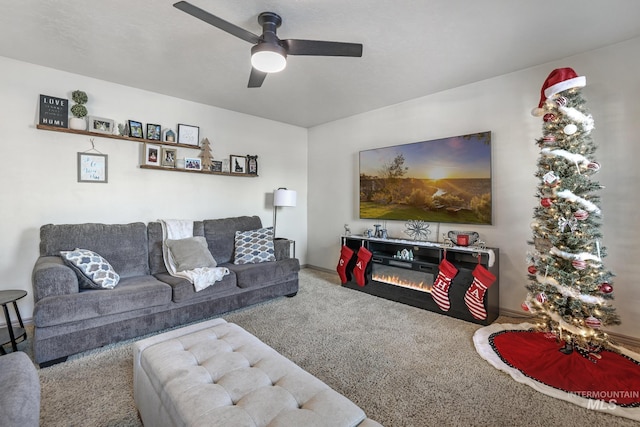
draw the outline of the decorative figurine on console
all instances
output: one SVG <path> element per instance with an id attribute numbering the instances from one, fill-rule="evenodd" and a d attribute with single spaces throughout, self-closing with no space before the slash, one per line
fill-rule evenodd
<path id="1" fill-rule="evenodd" d="M 431 232 L 429 229 L 429 224 L 428 224 L 421 220 L 409 220 L 405 225 L 406 229 L 407 230 L 403 231 L 415 240 L 426 240 Z"/>
<path id="2" fill-rule="evenodd" d="M 403 249 L 400 251 L 399 249 L 397 252 L 393 257 L 397 259 L 408 260 L 412 261 L 414 259 L 414 255 L 412 250 Z"/>
<path id="3" fill-rule="evenodd" d="M 350 228 L 351 227 L 347 224 L 344 224 L 344 230 L 345 230 L 344 232 L 345 236 L 350 236 L 352 234 Z"/>

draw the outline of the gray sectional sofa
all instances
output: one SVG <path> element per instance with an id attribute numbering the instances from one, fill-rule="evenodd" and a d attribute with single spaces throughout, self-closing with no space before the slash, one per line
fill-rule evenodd
<path id="1" fill-rule="evenodd" d="M 236 231 L 259 230 L 262 226 L 259 216 L 242 216 L 230 218 L 194 221 L 193 236 L 204 236 L 209 250 L 220 267 L 228 267 L 230 273 L 210 287 L 197 292 L 189 281 L 172 276 L 167 272 L 163 258 L 162 243 L 162 228 L 160 222 L 121 224 L 83 224 L 43 225 L 40 230 L 40 255 L 35 264 L 32 278 L 35 304 L 33 316 L 34 328 L 34 359 L 41 367 L 62 361 L 69 355 L 160 330 L 203 319 L 280 296 L 294 296 L 298 289 L 299 260 L 290 257 L 288 241 L 274 240 L 276 261 L 237 265 L 233 263 Z M 96 252 L 106 259 L 120 276 L 120 281 L 114 289 L 81 290 L 76 272 L 63 262 L 59 252 L 77 248 L 88 249 Z"/>
<path id="2" fill-rule="evenodd" d="M 39 427 L 41 395 L 41 388 L 38 373 L 31 359 L 23 351 L 17 351 L 0 357 L 0 382 L 4 389 L 0 396 L 0 426 L 6 426 Z"/>

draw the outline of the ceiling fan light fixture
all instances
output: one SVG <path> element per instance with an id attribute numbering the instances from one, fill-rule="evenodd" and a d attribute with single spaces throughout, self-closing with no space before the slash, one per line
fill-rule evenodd
<path id="1" fill-rule="evenodd" d="M 254 68 L 260 71 L 268 73 L 273 73 L 281 71 L 286 67 L 286 50 L 281 46 L 277 44 L 261 43 L 253 46 L 252 50 L 251 63 Z"/>

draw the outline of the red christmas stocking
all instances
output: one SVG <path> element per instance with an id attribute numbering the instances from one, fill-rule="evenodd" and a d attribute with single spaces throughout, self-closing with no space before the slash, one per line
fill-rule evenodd
<path id="1" fill-rule="evenodd" d="M 431 291 L 431 296 L 442 311 L 448 311 L 450 307 L 449 297 L 448 293 L 450 286 L 452 280 L 458 272 L 458 270 L 455 266 L 445 259 L 443 259 L 439 266 L 439 272 Z"/>
<path id="2" fill-rule="evenodd" d="M 341 253 L 339 261 L 337 267 L 337 271 L 343 284 L 347 282 L 350 278 L 346 271 L 347 265 L 351 259 L 354 253 L 354 251 L 347 247 L 343 245 L 341 249 Z"/>
<path id="3" fill-rule="evenodd" d="M 372 256 L 372 253 L 362 246 L 358 251 L 357 256 L 357 261 L 353 271 L 356 281 L 359 286 L 365 286 L 366 282 L 365 271 L 368 263 Z"/>
<path id="4" fill-rule="evenodd" d="M 465 303 L 473 317 L 479 320 L 483 320 L 486 319 L 487 315 L 484 305 L 484 297 L 487 289 L 493 284 L 497 277 L 479 264 L 478 264 L 472 273 L 474 279 L 471 285 L 466 292 L 464 298 Z"/>

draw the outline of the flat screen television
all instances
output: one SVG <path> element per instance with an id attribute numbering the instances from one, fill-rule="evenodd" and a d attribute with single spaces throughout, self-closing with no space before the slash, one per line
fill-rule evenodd
<path id="1" fill-rule="evenodd" d="M 428 222 L 474 224 L 492 224 L 491 131 L 359 151 L 359 215 L 361 219 L 400 220 L 422 220 Z"/>

